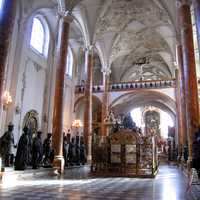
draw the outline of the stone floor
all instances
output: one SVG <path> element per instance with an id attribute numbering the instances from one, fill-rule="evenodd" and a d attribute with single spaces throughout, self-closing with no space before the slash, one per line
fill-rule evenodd
<path id="1" fill-rule="evenodd" d="M 190 193 L 186 193 L 187 180 L 181 170 L 174 166 L 169 166 L 165 165 L 160 167 L 159 173 L 155 179 L 122 178 L 93 178 L 88 175 L 89 168 L 87 167 L 72 169 L 68 169 L 63 177 L 59 178 L 51 175 L 46 176 L 39 174 L 37 177 L 37 173 L 33 176 L 27 176 L 25 175 L 23 179 L 17 180 L 13 178 L 9 180 L 5 178 L 5 182 L 0 185 L 0 200 L 38 200 L 43 199 L 52 200 L 56 199 L 61 200 L 106 200 L 104 199 L 113 200 L 200 200 L 200 189 L 196 186 L 192 186 L 192 190 Z"/>

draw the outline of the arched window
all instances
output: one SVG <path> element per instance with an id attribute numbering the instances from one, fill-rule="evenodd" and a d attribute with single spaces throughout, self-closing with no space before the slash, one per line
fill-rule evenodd
<path id="1" fill-rule="evenodd" d="M 2 9 L 4 0 L 0 0 L 0 11 Z"/>
<path id="2" fill-rule="evenodd" d="M 66 74 L 71 77 L 72 77 L 73 69 L 73 56 L 72 51 L 70 47 L 68 47 L 67 62 L 66 70 Z"/>
<path id="3" fill-rule="evenodd" d="M 30 43 L 31 47 L 41 54 L 46 56 L 48 52 L 49 42 L 49 31 L 47 25 L 45 26 L 41 19 L 38 17 L 34 17 L 33 20 L 31 35 L 31 38 Z"/>

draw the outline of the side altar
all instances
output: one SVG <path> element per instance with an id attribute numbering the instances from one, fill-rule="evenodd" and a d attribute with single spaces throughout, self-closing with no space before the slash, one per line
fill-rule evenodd
<path id="1" fill-rule="evenodd" d="M 157 150 L 154 136 L 143 136 L 140 132 L 136 130 L 126 129 L 122 129 L 117 132 L 113 133 L 106 137 L 102 138 L 96 138 L 96 140 L 93 140 L 92 153 L 92 164 L 91 169 L 93 173 L 103 175 L 113 176 L 136 177 L 154 177 L 157 173 L 158 167 Z"/>

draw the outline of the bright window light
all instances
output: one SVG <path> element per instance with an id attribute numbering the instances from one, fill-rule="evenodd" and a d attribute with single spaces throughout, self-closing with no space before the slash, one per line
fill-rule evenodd
<path id="1" fill-rule="evenodd" d="M 67 61 L 66 74 L 71 77 L 72 77 L 73 69 L 73 56 L 71 48 L 68 48 Z"/>
<path id="2" fill-rule="evenodd" d="M 164 138 L 168 138 L 168 127 L 174 127 L 175 124 L 174 123 L 170 115 L 167 113 L 159 109 L 160 115 L 160 122 L 161 136 Z M 131 111 L 131 115 L 133 120 L 136 124 L 137 127 L 142 127 L 145 125 L 143 124 L 142 124 L 144 120 L 142 118 L 142 112 L 141 108 L 137 108 Z"/>
<path id="3" fill-rule="evenodd" d="M 137 108 L 131 111 L 131 116 L 133 120 L 136 124 L 137 127 L 141 127 L 142 125 L 142 115 L 141 108 Z"/>
<path id="4" fill-rule="evenodd" d="M 38 18 L 34 18 L 33 21 L 31 36 L 31 38 L 30 45 L 36 50 L 40 53 L 42 54 L 44 53 L 45 37 L 45 33 L 44 28 L 41 22 Z"/>
<path id="5" fill-rule="evenodd" d="M 2 9 L 4 0 L 0 0 L 0 11 Z"/>
<path id="6" fill-rule="evenodd" d="M 161 121 L 160 119 L 161 123 L 161 127 L 160 125 L 161 131 L 161 136 L 165 137 L 163 138 L 168 138 L 168 127 L 174 127 L 174 123 L 170 115 L 167 113 L 163 111 L 162 110 L 160 114 L 161 118 Z"/>

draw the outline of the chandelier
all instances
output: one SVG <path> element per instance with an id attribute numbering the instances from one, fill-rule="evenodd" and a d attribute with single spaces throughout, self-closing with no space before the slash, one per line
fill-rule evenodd
<path id="1" fill-rule="evenodd" d="M 79 128 L 83 126 L 81 120 L 79 119 L 77 119 L 73 121 L 72 126 L 72 127 Z"/>
<path id="2" fill-rule="evenodd" d="M 12 103 L 12 98 L 9 92 L 10 91 L 5 91 L 3 94 L 2 98 L 3 108 L 5 110 L 9 109 L 8 108 Z"/>

